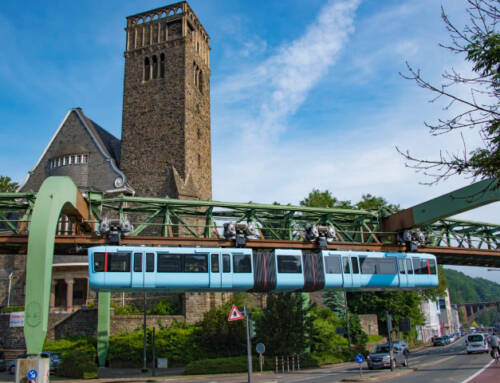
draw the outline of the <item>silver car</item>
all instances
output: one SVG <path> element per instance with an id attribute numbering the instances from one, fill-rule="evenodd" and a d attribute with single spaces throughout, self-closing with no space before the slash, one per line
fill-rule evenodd
<path id="1" fill-rule="evenodd" d="M 375 346 L 372 351 L 367 358 L 368 369 L 381 368 L 387 368 L 391 367 L 390 348 L 388 344 L 383 344 Z M 392 364 L 394 369 L 398 365 L 408 366 L 408 359 L 405 354 L 404 349 L 399 346 L 395 345 L 393 347 L 393 357 Z"/>

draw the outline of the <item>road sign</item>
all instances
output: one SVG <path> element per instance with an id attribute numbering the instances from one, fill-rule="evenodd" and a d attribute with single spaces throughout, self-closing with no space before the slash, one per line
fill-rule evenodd
<path id="1" fill-rule="evenodd" d="M 32 369 L 30 369 L 27 373 L 27 378 L 29 381 L 33 381 L 37 379 L 38 375 L 37 371 Z"/>
<path id="2" fill-rule="evenodd" d="M 363 355 L 361 354 L 357 354 L 355 358 L 356 363 L 361 364 L 365 361 L 365 359 Z"/>
<path id="3" fill-rule="evenodd" d="M 256 349 L 257 353 L 262 354 L 265 352 L 265 345 L 261 343 L 259 343 L 256 345 Z"/>
<path id="4" fill-rule="evenodd" d="M 228 319 L 228 321 L 232 321 L 244 319 L 243 315 L 241 313 L 237 308 L 235 305 L 233 305 L 230 313 Z"/>

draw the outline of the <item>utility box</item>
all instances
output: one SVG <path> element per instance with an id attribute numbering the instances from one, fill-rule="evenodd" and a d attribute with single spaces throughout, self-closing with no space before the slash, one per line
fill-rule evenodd
<path id="1" fill-rule="evenodd" d="M 50 369 L 50 359 L 48 358 L 32 357 L 34 358 L 16 359 L 15 383 L 26 383 L 32 381 L 36 381 L 36 383 L 49 383 Z"/>
<path id="2" fill-rule="evenodd" d="M 157 361 L 157 367 L 160 368 L 168 368 L 168 358 L 158 358 Z"/>

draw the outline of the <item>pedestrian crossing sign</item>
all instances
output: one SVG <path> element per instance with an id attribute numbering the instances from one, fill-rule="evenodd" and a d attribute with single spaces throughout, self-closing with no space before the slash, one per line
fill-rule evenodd
<path id="1" fill-rule="evenodd" d="M 239 320 L 244 318 L 240 311 L 239 311 L 235 305 L 233 305 L 230 313 L 228 319 L 228 321 L 232 321 Z"/>

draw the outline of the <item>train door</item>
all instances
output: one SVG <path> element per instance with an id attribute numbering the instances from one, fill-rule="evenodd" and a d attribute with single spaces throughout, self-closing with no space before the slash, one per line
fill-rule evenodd
<path id="1" fill-rule="evenodd" d="M 143 260 L 144 256 L 143 252 L 134 252 L 132 255 L 132 288 L 144 288 L 144 284 L 145 280 Z"/>
<path id="2" fill-rule="evenodd" d="M 343 287 L 346 288 L 352 288 L 353 286 L 353 281 L 351 272 L 351 268 L 350 257 L 346 255 L 342 255 L 342 263 L 343 283 Z"/>
<path id="3" fill-rule="evenodd" d="M 221 276 L 221 288 L 224 289 L 231 289 L 232 287 L 232 274 L 231 261 L 231 257 L 229 253 L 224 253 L 224 251 L 221 255 L 222 264 L 221 271 L 222 271 Z"/>
<path id="4" fill-rule="evenodd" d="M 156 258 L 155 253 L 148 252 L 145 254 L 143 254 L 143 260 L 144 280 L 144 287 L 146 288 L 165 287 L 163 286 L 156 286 L 155 260 Z"/>
<path id="5" fill-rule="evenodd" d="M 408 285 L 407 286 L 411 288 L 414 287 L 415 287 L 415 276 L 413 267 L 412 263 L 412 259 L 411 257 L 407 257 L 405 260 L 406 267 L 407 273 L 407 281 Z"/>
<path id="6" fill-rule="evenodd" d="M 399 287 L 403 288 L 408 287 L 408 276 L 406 268 L 406 262 L 404 258 L 397 257 L 398 266 L 399 282 Z"/>
<path id="7" fill-rule="evenodd" d="M 361 285 L 360 267 L 359 263 L 358 258 L 357 256 L 350 256 L 351 266 L 352 288 L 359 288 Z"/>
<path id="8" fill-rule="evenodd" d="M 220 251 L 212 251 L 210 255 L 210 289 L 221 289 L 221 284 L 222 277 L 221 258 Z"/>

